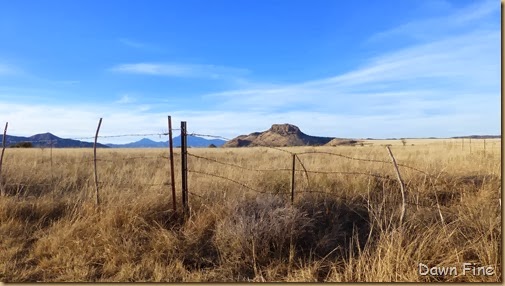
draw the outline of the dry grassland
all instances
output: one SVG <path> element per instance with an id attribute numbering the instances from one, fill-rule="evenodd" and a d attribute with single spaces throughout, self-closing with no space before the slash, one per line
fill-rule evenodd
<path id="1" fill-rule="evenodd" d="M 169 173 L 168 152 L 162 149 L 98 150 L 98 172 L 102 202 L 100 212 L 94 208 L 94 187 L 91 149 L 54 149 L 52 168 L 49 149 L 6 149 L 2 179 L 7 195 L 0 198 L 0 281 L 13 282 L 42 281 L 46 282 L 63 281 L 123 282 L 130 281 L 324 281 L 332 282 L 437 281 L 455 282 L 466 281 L 501 282 L 501 157 L 499 140 L 487 140 L 486 152 L 474 139 L 471 154 L 466 143 L 462 151 L 461 142 L 411 142 L 407 139 L 407 147 L 397 140 L 391 148 L 398 162 L 426 171 L 429 175 L 404 167 L 400 168 L 407 190 L 407 208 L 403 226 L 398 225 L 401 199 L 400 190 L 392 164 L 367 162 L 320 154 L 306 154 L 298 156 L 307 170 L 372 173 L 386 178 L 362 175 L 335 174 L 295 173 L 296 199 L 292 206 L 289 199 L 290 171 L 257 171 L 241 169 L 189 156 L 188 169 L 229 178 L 263 193 L 258 193 L 234 182 L 190 171 L 189 183 L 191 214 L 186 220 L 172 210 Z M 189 149 L 190 153 L 253 169 L 291 169 L 291 155 L 276 150 L 259 147 L 239 149 Z M 373 141 L 371 146 L 284 148 L 292 152 L 321 151 L 339 153 L 353 157 L 391 161 L 383 142 Z M 418 263 L 434 266 L 457 267 L 458 275 L 419 275 Z M 493 275 L 462 274 L 462 262 L 494 268 Z M 176 156 L 176 193 L 180 194 L 180 157 Z M 297 161 L 296 170 L 303 170 Z"/>

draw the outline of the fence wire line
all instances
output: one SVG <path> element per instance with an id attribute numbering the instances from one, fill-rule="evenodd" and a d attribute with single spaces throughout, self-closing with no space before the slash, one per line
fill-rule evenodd
<path id="1" fill-rule="evenodd" d="M 280 195 L 286 195 L 290 193 L 260 191 L 246 185 L 237 181 L 224 177 L 218 175 L 192 170 L 187 170 L 190 172 L 219 178 L 227 180 L 233 182 L 242 186 L 248 189 L 257 193 Z M 121 184 L 117 184 L 109 182 L 103 182 L 103 181 L 98 183 L 102 186 L 112 186 L 116 188 L 132 188 L 140 186 L 147 186 L 151 187 L 160 186 L 171 186 L 170 182 L 150 184 L 146 183 Z M 447 210 L 445 206 L 440 205 L 440 207 L 436 205 L 436 202 L 430 202 L 433 203 L 429 205 L 409 200 L 409 201 L 404 202 L 409 205 L 422 207 L 431 208 L 452 213 L 456 213 L 455 211 Z M 36 184 L 16 183 L 8 183 L 3 186 L 25 188 L 45 186 L 54 186 L 58 184 L 52 183 L 40 183 Z M 348 196 L 343 196 L 335 193 L 320 191 L 308 190 L 303 190 L 296 193 L 301 194 L 309 194 L 311 193 L 320 194 L 337 197 L 343 200 L 350 200 Z M 197 194 L 193 192 L 188 193 L 204 198 L 202 195 Z"/>
<path id="2" fill-rule="evenodd" d="M 352 157 L 337 153 L 318 151 L 293 152 L 279 148 L 270 146 L 258 145 L 254 146 L 270 148 L 288 153 L 292 155 L 294 154 L 298 155 L 311 154 L 324 154 L 342 157 L 347 159 L 354 160 L 371 162 L 382 163 L 390 164 L 390 161 L 382 160 L 369 159 L 359 158 Z M 228 141 L 233 140 L 225 137 L 207 134 L 192 133 L 187 136 L 197 136 L 213 138 L 218 139 L 222 139 Z M 427 175 L 431 175 L 427 172 L 407 165 L 401 164 L 397 165 L 403 167 L 417 171 Z"/>
<path id="3" fill-rule="evenodd" d="M 213 162 L 220 164 L 238 168 L 251 171 L 263 172 L 263 171 L 267 172 L 278 171 L 290 171 L 292 170 L 288 168 L 270 169 L 255 169 L 239 165 L 230 163 L 223 162 L 218 160 L 201 156 L 193 154 L 188 152 L 187 154 L 190 156 L 200 159 L 201 159 Z"/>
<path id="4" fill-rule="evenodd" d="M 298 155 L 294 155 L 295 157 L 298 161 L 302 167 L 305 172 L 304 172 L 307 182 L 307 186 L 310 186 L 310 182 L 307 170 L 305 167 L 305 166 L 301 160 Z"/>
<path id="5" fill-rule="evenodd" d="M 322 174 L 334 174 L 353 175 L 362 175 L 374 177 L 384 179 L 391 179 L 389 177 L 371 173 L 359 172 L 339 171 L 313 171 L 309 170 L 305 171 L 299 170 L 301 172 L 313 173 Z"/>
<path id="6" fill-rule="evenodd" d="M 193 173 L 209 176 L 218 178 L 233 182 L 244 187 L 252 191 L 257 193 L 270 194 L 278 194 L 273 192 L 260 191 L 249 186 L 245 184 L 240 182 L 223 176 L 217 175 L 195 170 L 188 170 L 188 172 Z"/>
<path id="7" fill-rule="evenodd" d="M 307 170 L 298 156 L 300 154 L 321 153 L 323 154 L 334 155 L 354 160 L 374 162 L 390 164 L 390 161 L 357 158 L 351 157 L 336 153 L 315 151 L 315 152 L 290 153 L 295 155 L 304 170 L 294 170 L 297 172 L 304 172 L 307 177 L 307 183 L 309 187 L 310 185 L 307 173 L 330 174 L 359 175 L 363 175 L 370 176 L 382 179 L 392 179 L 389 177 L 371 173 L 338 171 L 317 171 Z M 193 157 L 229 166 L 252 171 L 285 171 L 283 170 L 292 171 L 288 168 L 285 168 L 269 170 L 265 169 L 254 169 L 234 164 L 222 162 L 218 160 L 192 154 L 188 152 L 187 154 Z M 271 194 L 279 195 L 279 193 L 260 191 L 238 181 L 222 176 L 194 170 L 187 170 L 190 172 L 214 177 L 226 180 L 242 186 L 256 193 Z M 434 209 L 454 214 L 456 212 L 441 208 L 442 206 L 432 204 L 430 205 L 417 202 L 406 201 L 405 204 L 414 206 Z M 348 200 L 348 198 L 334 193 L 310 190 L 311 191 L 303 190 L 296 193 L 317 193 L 334 196 L 344 200 Z M 421 172 L 429 177 L 433 177 L 426 172 L 410 166 L 401 164 L 397 164 L 400 166 L 412 169 Z M 202 133 L 197 135 L 202 136 Z"/>
<path id="8" fill-rule="evenodd" d="M 188 155 L 200 159 L 206 160 L 220 164 L 238 168 L 251 171 L 263 172 L 264 171 L 268 172 L 275 171 L 293 171 L 289 168 L 267 169 L 255 169 L 246 167 L 239 165 L 228 163 L 223 162 L 218 160 L 192 154 L 188 152 Z M 322 174 L 333 174 L 356 175 L 365 175 L 385 179 L 389 179 L 388 177 L 379 175 L 377 174 L 361 172 L 334 171 L 319 171 L 307 170 L 303 165 L 303 163 L 301 163 L 304 170 L 299 170 L 295 169 L 295 172 L 313 173 Z"/>
<path id="9" fill-rule="evenodd" d="M 305 151 L 307 152 L 296 153 L 297 155 L 314 154 L 323 154 L 336 156 L 341 157 L 352 160 L 363 161 L 390 164 L 391 162 L 392 161 L 380 160 L 372 159 L 368 159 L 352 157 L 345 155 L 337 153 L 328 152 L 320 151 Z M 414 170 L 422 173 L 427 175 L 431 175 L 427 172 L 404 164 L 396 164 L 399 166 Z"/>
<path id="10" fill-rule="evenodd" d="M 200 171 L 192 170 L 188 170 L 188 172 L 195 173 L 218 178 L 233 182 L 246 188 L 252 191 L 257 193 L 279 195 L 289 195 L 289 192 L 272 192 L 260 191 L 244 184 L 235 180 L 229 178 L 214 174 L 212 174 Z M 296 192 L 299 194 L 313 194 L 311 193 L 320 194 L 336 197 L 342 200 L 344 204 L 348 201 L 353 201 L 348 196 L 344 196 L 334 193 L 321 191 L 307 190 Z M 445 209 L 443 210 L 444 206 L 431 205 L 412 202 L 413 201 L 406 201 L 405 203 L 409 205 L 417 206 L 421 207 L 430 208 L 450 213 L 456 214 L 458 212 Z M 204 198 L 203 196 L 197 195 L 202 198 Z M 190 193 L 196 195 L 195 193 L 189 192 Z"/>
<path id="11" fill-rule="evenodd" d="M 341 154 L 329 152 L 319 151 L 310 151 L 295 153 L 297 152 L 292 152 L 276 147 L 269 146 L 263 145 L 254 145 L 253 147 L 263 147 L 272 149 L 288 153 L 292 155 L 294 154 L 298 155 L 311 154 L 325 154 L 337 156 L 345 158 L 352 160 L 364 161 L 389 164 L 392 162 L 385 160 L 379 160 L 371 159 L 357 158 L 348 156 Z M 192 133 L 187 136 L 198 136 L 218 139 L 222 139 L 227 141 L 231 141 L 232 139 L 221 136 L 206 134 Z M 402 164 L 397 164 L 398 166 L 413 170 L 421 173 L 431 178 L 436 177 L 430 173 L 408 165 Z M 298 159 L 301 163 L 299 157 Z M 303 168 L 303 163 L 302 166 Z"/>

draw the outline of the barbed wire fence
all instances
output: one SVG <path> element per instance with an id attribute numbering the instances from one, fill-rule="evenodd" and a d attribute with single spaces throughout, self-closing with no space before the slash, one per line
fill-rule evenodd
<path id="1" fill-rule="evenodd" d="M 93 163 L 93 170 L 95 190 L 95 206 L 100 207 L 100 187 L 102 182 L 99 181 L 97 162 L 106 162 L 115 163 L 119 161 L 146 160 L 164 160 L 170 164 L 170 177 L 169 182 L 149 184 L 141 184 L 147 186 L 169 186 L 171 190 L 172 205 L 173 211 L 177 211 L 174 155 L 181 156 L 181 202 L 183 212 L 186 216 L 189 212 L 189 195 L 204 196 L 189 191 L 188 178 L 188 173 L 216 178 L 220 180 L 227 181 L 250 191 L 260 194 L 279 194 L 279 192 L 270 192 L 258 189 L 238 180 L 226 176 L 195 168 L 198 164 L 189 164 L 193 168 L 188 168 L 188 157 L 194 160 L 201 160 L 211 163 L 252 172 L 290 172 L 290 199 L 293 204 L 298 193 L 315 193 L 329 195 L 345 199 L 347 197 L 331 192 L 317 191 L 311 188 L 310 174 L 335 174 L 347 176 L 364 176 L 384 180 L 394 180 L 389 176 L 375 173 L 371 171 L 367 172 L 357 171 L 335 171 L 313 170 L 307 169 L 303 157 L 316 155 L 331 156 L 353 161 L 373 163 L 392 164 L 396 174 L 402 200 L 400 205 L 401 211 L 400 224 L 406 212 L 406 205 L 413 205 L 438 209 L 442 220 L 441 207 L 437 200 L 436 205 L 413 202 L 407 197 L 409 190 L 405 187 L 400 170 L 404 168 L 422 174 L 431 186 L 435 186 L 440 177 L 423 170 L 397 162 L 389 146 L 385 146 L 392 161 L 355 157 L 333 152 L 314 150 L 295 152 L 278 147 L 256 144 L 255 147 L 261 147 L 289 154 L 286 160 L 291 162 L 290 168 L 254 168 L 203 156 L 188 152 L 188 137 L 200 137 L 218 139 L 229 141 L 233 139 L 210 134 L 187 133 L 187 125 L 185 121 L 181 121 L 181 128 L 172 129 L 171 116 L 168 116 L 168 131 L 160 133 L 140 133 L 109 135 L 98 135 L 102 121 L 101 117 L 94 137 L 87 137 L 67 138 L 63 140 L 94 140 L 93 147 L 93 157 L 69 162 L 61 162 L 53 163 L 52 149 L 59 146 L 54 144 L 54 139 L 22 140 L 22 142 L 37 143 L 47 143 L 38 146 L 50 148 L 50 157 L 51 175 L 53 166 Z M 98 144 L 98 139 L 128 137 L 145 137 L 148 136 L 168 136 L 167 146 L 169 151 L 167 156 L 138 156 L 123 158 L 106 159 L 98 158 L 96 149 L 103 145 Z M 0 154 L 0 189 L 2 197 L 6 195 L 5 186 L 15 185 L 19 188 L 31 186 L 27 184 L 8 184 L 7 179 L 3 177 L 2 166 L 5 150 L 9 143 L 20 143 L 7 139 L 7 131 L 8 123 L 6 123 L 2 140 L 2 150 Z M 295 174 L 303 174 L 305 178 L 307 187 L 301 191 L 297 191 L 295 183 Z M 173 131 L 180 131 L 181 149 L 180 153 L 173 152 Z M 296 161 L 302 168 L 296 169 Z"/>
<path id="2" fill-rule="evenodd" d="M 13 147 L 20 144 L 20 147 L 29 147 L 50 148 L 49 160 L 40 162 L 41 163 L 50 163 L 51 178 L 53 175 L 53 167 L 62 166 L 92 164 L 95 192 L 95 203 L 98 208 L 100 204 L 100 186 L 104 183 L 99 181 L 97 162 L 106 162 L 115 163 L 119 161 L 124 161 L 157 159 L 169 159 L 170 163 L 170 175 L 171 179 L 170 183 L 142 184 L 144 186 L 170 186 L 172 190 L 172 205 L 174 212 L 177 210 L 175 187 L 174 160 L 173 156 L 181 154 L 173 151 L 173 143 L 172 132 L 181 129 L 171 127 L 171 116 L 168 116 L 168 132 L 154 133 L 135 133 L 111 135 L 99 135 L 102 118 L 99 121 L 95 136 L 83 137 L 59 138 L 58 139 L 68 143 L 69 140 L 79 141 L 82 140 L 94 140 L 94 142 L 81 142 L 76 148 L 92 148 L 93 152 L 92 156 L 81 160 L 75 160 L 60 162 L 54 162 L 53 157 L 53 148 L 66 147 L 57 144 L 58 140 L 54 138 L 45 138 L 32 140 L 22 137 L 9 138 L 7 135 L 8 122 L 6 123 L 2 139 L 2 143 L 0 157 L 0 196 L 6 196 L 6 187 L 16 187 L 19 189 L 36 186 L 52 186 L 52 184 L 36 184 L 14 183 L 9 183 L 2 172 L 2 168 L 5 150 L 8 146 Z M 106 159 L 98 158 L 96 148 L 109 147 L 98 143 L 98 139 L 129 137 L 147 137 L 149 136 L 168 136 L 167 147 L 169 147 L 169 156 L 138 156 L 122 158 Z M 29 146 L 23 145 L 30 142 Z"/>
<path id="3" fill-rule="evenodd" d="M 300 156 L 319 154 L 339 157 L 344 159 L 364 162 L 388 164 L 392 164 L 399 184 L 401 199 L 399 224 L 401 225 L 406 212 L 406 205 L 410 205 L 420 207 L 435 208 L 438 212 L 442 222 L 444 221 L 442 210 L 437 198 L 435 205 L 426 204 L 418 201 L 414 202 L 407 199 L 407 190 L 403 181 L 399 167 L 409 169 L 422 174 L 429 180 L 431 186 L 435 186 L 438 179 L 438 177 L 426 171 L 408 165 L 397 163 L 389 145 L 385 146 L 392 161 L 353 157 L 338 153 L 322 151 L 314 151 L 292 152 L 281 148 L 258 144 L 253 147 L 263 147 L 287 153 L 292 156 L 292 168 L 262 169 L 256 169 L 226 162 L 190 153 L 185 150 L 181 151 L 194 158 L 207 161 L 248 171 L 258 172 L 291 171 L 291 177 L 290 183 L 291 193 L 291 204 L 295 199 L 295 173 L 303 172 L 306 178 L 307 184 L 309 190 L 298 193 L 317 193 L 337 197 L 343 200 L 348 199 L 340 194 L 312 190 L 310 186 L 309 174 L 336 174 L 356 176 L 367 176 L 377 178 L 384 180 L 391 180 L 390 177 L 370 172 L 348 171 L 323 171 L 307 170 Z M 279 193 L 268 192 L 256 189 L 236 180 L 220 175 L 214 174 L 199 170 L 190 169 L 188 172 L 213 177 L 231 182 L 257 193 L 264 194 L 277 194 Z M 192 133 L 186 136 L 196 136 L 205 137 L 230 141 L 230 138 L 208 134 Z M 298 170 L 294 167 L 297 159 L 303 170 Z"/>

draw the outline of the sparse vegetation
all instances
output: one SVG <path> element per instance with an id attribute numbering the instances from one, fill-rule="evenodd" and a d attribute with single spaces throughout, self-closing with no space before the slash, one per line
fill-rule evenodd
<path id="1" fill-rule="evenodd" d="M 98 151 L 98 171 L 102 200 L 101 209 L 97 210 L 93 203 L 92 151 L 88 149 L 54 149 L 52 170 L 48 151 L 36 149 L 10 149 L 5 152 L 2 180 L 7 195 L 0 200 L 0 280 L 8 282 L 56 281 L 90 282 L 162 281 L 166 282 L 209 281 L 385 282 L 392 281 L 501 282 L 501 184 L 500 141 L 488 141 L 485 154 L 475 146 L 473 153 L 445 144 L 423 144 L 416 141 L 414 146 L 402 149 L 399 140 L 391 147 L 398 162 L 428 171 L 433 177 L 405 168 L 401 168 L 409 202 L 403 227 L 397 226 L 400 196 L 392 165 L 357 161 L 321 155 L 307 155 L 300 158 L 308 170 L 363 172 L 382 175 L 385 179 L 356 175 L 310 173 L 308 182 L 303 172 L 297 173 L 295 181 L 297 196 L 293 206 L 289 200 L 290 174 L 284 171 L 266 172 L 247 171 L 190 157 L 189 168 L 230 178 L 258 190 L 275 194 L 255 193 L 235 183 L 210 176 L 189 172 L 191 215 L 185 220 L 171 209 L 168 163 L 165 149 L 103 149 Z M 272 169 L 291 168 L 289 154 L 266 148 L 228 148 L 191 149 L 190 153 L 256 169 Z M 420 276 L 417 269 L 420 262 L 429 265 L 459 266 L 464 262 L 495 267 L 495 276 Z M 290 147 L 290 151 L 318 150 L 341 153 L 353 157 L 381 160 L 390 160 L 383 142 L 374 142 L 372 146 Z M 176 176 L 179 195 L 180 178 Z M 177 175 L 180 162 L 175 163 Z"/>
<path id="2" fill-rule="evenodd" d="M 9 146 L 12 148 L 32 148 L 33 146 L 34 145 L 30 142 L 21 142 L 17 143 Z"/>

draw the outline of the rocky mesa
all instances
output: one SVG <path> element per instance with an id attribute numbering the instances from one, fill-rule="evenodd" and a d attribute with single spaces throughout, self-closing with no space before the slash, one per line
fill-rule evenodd
<path id="1" fill-rule="evenodd" d="M 273 124 L 269 130 L 262 132 L 257 132 L 246 135 L 239 136 L 227 142 L 223 147 L 244 147 L 265 146 L 276 147 L 299 146 L 320 146 L 328 143 L 335 138 L 331 137 L 323 137 L 311 136 L 304 133 L 296 126 L 291 124 Z"/>

